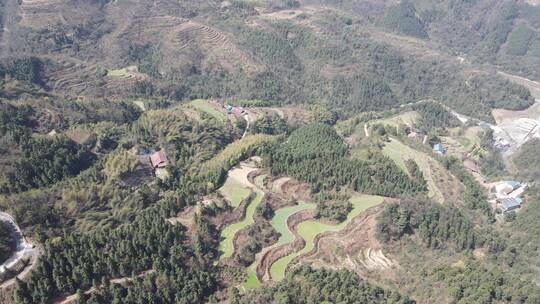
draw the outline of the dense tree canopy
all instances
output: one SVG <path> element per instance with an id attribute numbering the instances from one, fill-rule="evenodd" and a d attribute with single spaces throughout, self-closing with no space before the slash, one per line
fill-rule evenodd
<path id="1" fill-rule="evenodd" d="M 346 158 L 348 147 L 331 126 L 320 124 L 311 124 L 293 131 L 287 141 L 275 148 L 268 158 L 269 164 L 274 174 L 280 174 L 284 173 L 310 183 L 314 191 L 337 189 L 347 186 L 356 191 L 384 195 L 396 195 L 402 193 L 423 191 L 424 187 L 423 183 L 411 180 L 392 160 L 379 154 L 373 154 L 369 161 Z"/>
<path id="2" fill-rule="evenodd" d="M 41 138 L 32 138 L 23 142 L 21 146 L 23 153 L 23 158 L 15 163 L 12 170 L 6 173 L 8 182 L 1 186 L 1 191 L 5 193 L 23 191 L 28 189 L 50 185 L 67 177 L 74 176 L 91 165 L 95 158 L 92 154 L 83 147 L 65 137 L 61 136 L 53 139 Z"/>
<path id="3" fill-rule="evenodd" d="M 252 292 L 240 297 L 234 296 L 231 303 L 267 303 L 271 302 L 288 303 L 387 303 L 406 304 L 415 302 L 397 293 L 374 286 L 360 279 L 356 273 L 348 270 L 341 270 L 335 271 L 324 269 L 314 270 L 308 267 L 300 267 L 294 269 L 284 280 L 278 283 L 272 288 Z"/>

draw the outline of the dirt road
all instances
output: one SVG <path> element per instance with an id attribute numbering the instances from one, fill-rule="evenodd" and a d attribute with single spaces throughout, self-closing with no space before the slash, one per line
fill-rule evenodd
<path id="1" fill-rule="evenodd" d="M 26 241 L 19 227 L 15 222 L 13 218 L 9 214 L 4 212 L 0 212 L 0 220 L 9 230 L 12 237 L 16 243 L 16 250 L 11 257 L 7 259 L 4 263 L 0 265 L 0 273 L 4 273 L 7 269 L 11 269 L 13 267 L 23 259 L 29 257 L 36 252 L 35 246 Z"/>
<path id="2" fill-rule="evenodd" d="M 250 126 L 250 120 L 249 115 L 245 114 L 247 115 L 243 115 L 243 116 L 246 121 L 246 127 L 242 136 L 243 139 L 246 136 Z"/>

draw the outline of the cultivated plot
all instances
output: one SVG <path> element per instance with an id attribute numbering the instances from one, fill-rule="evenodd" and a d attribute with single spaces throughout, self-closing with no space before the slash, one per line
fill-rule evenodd
<path id="1" fill-rule="evenodd" d="M 316 236 L 322 233 L 330 231 L 338 231 L 344 229 L 351 221 L 354 218 L 366 210 L 382 203 L 383 202 L 383 198 L 379 196 L 363 195 L 356 195 L 351 198 L 351 202 L 353 205 L 353 209 L 348 215 L 346 220 L 339 224 L 335 225 L 325 223 L 315 220 L 310 220 L 302 222 L 296 226 L 296 230 L 301 237 L 305 240 L 306 244 L 301 250 L 290 254 L 280 259 L 273 263 L 270 270 L 271 276 L 274 281 L 278 281 L 284 278 L 285 272 L 288 265 L 293 259 L 309 252 L 314 248 L 314 241 Z"/>

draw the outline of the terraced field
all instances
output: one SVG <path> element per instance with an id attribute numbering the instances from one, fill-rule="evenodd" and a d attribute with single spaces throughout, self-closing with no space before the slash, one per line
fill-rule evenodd
<path id="1" fill-rule="evenodd" d="M 243 200 L 248 197 L 250 193 L 250 189 L 240 183 L 234 179 L 228 178 L 222 187 L 218 190 L 233 207 L 238 207 Z"/>
<path id="2" fill-rule="evenodd" d="M 312 251 L 315 245 L 316 237 L 322 233 L 342 230 L 356 217 L 366 210 L 382 203 L 384 198 L 378 196 L 362 195 L 358 194 L 351 198 L 353 208 L 345 221 L 339 224 L 331 224 L 313 219 L 314 204 L 301 201 L 297 205 L 281 207 L 276 210 L 270 224 L 280 234 L 277 242 L 265 248 L 255 256 L 254 262 L 246 268 L 247 276 L 241 287 L 242 291 L 258 288 L 262 283 L 271 280 L 277 281 L 283 278 L 288 265 L 294 259 Z M 221 260 L 232 257 L 235 250 L 235 238 L 238 232 L 254 223 L 254 214 L 257 207 L 261 202 L 267 190 L 281 198 L 283 181 L 291 181 L 287 176 L 270 182 L 268 190 L 263 181 L 268 177 L 263 174 L 254 177 L 252 173 L 257 169 L 249 166 L 244 162 L 241 166 L 230 171 L 224 186 L 219 190 L 230 203 L 237 208 L 241 205 L 241 201 L 254 192 L 254 198 L 248 204 L 245 210 L 245 214 L 242 220 L 227 226 L 222 230 L 220 246 Z"/>
<path id="3" fill-rule="evenodd" d="M 303 202 L 301 202 L 297 205 L 283 208 L 276 211 L 274 216 L 271 221 L 272 227 L 278 232 L 280 236 L 277 242 L 273 245 L 264 249 L 259 253 L 256 256 L 254 263 L 248 267 L 248 274 L 247 279 L 243 286 L 242 285 L 243 290 L 248 290 L 260 286 L 260 282 L 256 274 L 257 269 L 256 269 L 264 255 L 271 250 L 280 246 L 291 243 L 294 239 L 294 234 L 289 229 L 287 222 L 290 216 L 303 210 L 312 209 L 316 207 L 316 205 Z"/>
<path id="4" fill-rule="evenodd" d="M 281 258 L 272 264 L 270 271 L 271 276 L 274 281 L 278 281 L 283 279 L 287 267 L 292 260 L 309 252 L 314 248 L 314 241 L 317 235 L 326 232 L 343 230 L 351 221 L 351 220 L 366 210 L 382 203 L 384 198 L 378 196 L 364 195 L 356 195 L 351 198 L 351 202 L 353 205 L 353 209 L 348 215 L 346 220 L 337 225 L 327 224 L 314 220 L 304 221 L 297 225 L 295 229 L 298 233 L 305 241 L 305 246 L 299 251 L 290 254 Z"/>
<path id="5" fill-rule="evenodd" d="M 253 61 L 244 51 L 229 38 L 227 34 L 205 25 L 190 20 L 181 24 L 170 32 L 169 42 L 173 44 L 176 52 L 182 52 L 194 47 L 198 47 L 216 58 L 224 68 L 231 71 L 237 68 L 238 64 L 242 65 L 246 70 L 253 71 L 258 70 L 258 64 Z"/>
<path id="6" fill-rule="evenodd" d="M 264 194 L 260 191 L 255 191 L 256 194 L 254 199 L 250 203 L 246 210 L 244 219 L 242 221 L 232 224 L 228 226 L 223 230 L 221 234 L 220 251 L 222 252 L 221 259 L 231 257 L 234 251 L 234 243 L 233 245 L 234 237 L 237 232 L 241 230 L 254 223 L 253 216 L 257 207 L 262 200 Z"/>

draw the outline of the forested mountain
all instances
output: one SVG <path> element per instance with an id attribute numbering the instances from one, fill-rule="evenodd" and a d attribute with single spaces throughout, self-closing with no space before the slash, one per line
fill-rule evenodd
<path id="1" fill-rule="evenodd" d="M 33 94 L 59 94 L 70 98 L 85 95 L 95 98 L 120 97 L 163 97 L 175 99 L 216 97 L 255 98 L 280 103 L 293 104 L 315 102 L 352 111 L 380 110 L 427 98 L 435 98 L 467 114 L 489 120 L 491 107 L 522 109 L 533 101 L 525 90 L 506 81 L 487 66 L 477 69 L 473 63 L 487 63 L 500 65 L 502 69 L 535 78 L 540 58 L 534 49 L 540 42 L 534 11 L 539 8 L 511 1 L 444 1 L 437 5 L 422 1 L 403 1 L 398 4 L 376 1 L 200 1 L 196 2 L 160 0 L 154 3 L 130 1 L 103 1 L 35 2 L 3 0 L 4 8 L 0 77 L 5 97 L 15 97 L 25 92 Z M 390 35 L 395 32 L 415 39 L 395 39 Z M 464 61 L 455 55 L 468 57 Z"/>
<path id="2" fill-rule="evenodd" d="M 539 303 L 540 270 L 538 156 L 538 97 L 540 77 L 540 4 L 531 0 L 381 0 L 149 0 L 0 0 L 0 264 L 0 292 L 0 304 L 154 303 Z M 503 211 L 499 183 L 511 185 L 521 207 Z"/>

